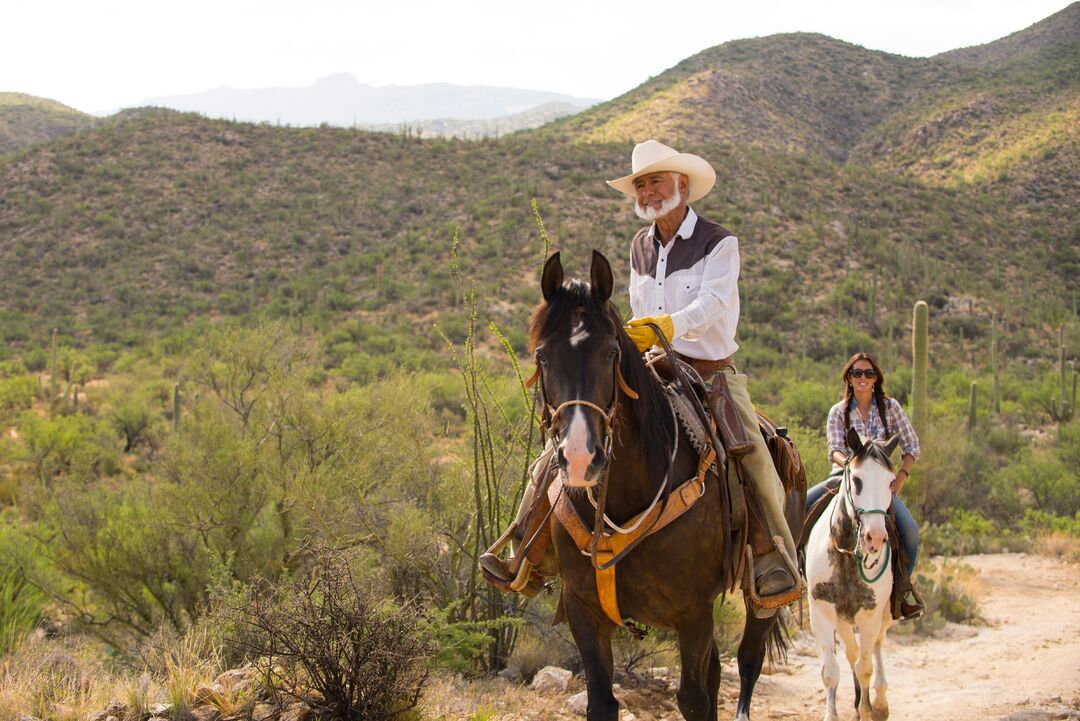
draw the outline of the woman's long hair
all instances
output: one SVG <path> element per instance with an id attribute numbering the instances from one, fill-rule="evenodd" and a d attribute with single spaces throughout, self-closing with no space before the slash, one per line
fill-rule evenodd
<path id="1" fill-rule="evenodd" d="M 884 429 L 884 438 L 890 437 L 886 409 L 886 402 L 889 398 L 884 391 L 885 376 L 879 365 L 867 352 L 857 352 L 849 360 L 842 369 L 841 375 L 845 386 L 844 409 L 844 424 L 845 432 L 850 426 L 850 404 L 853 397 L 853 388 L 849 374 L 855 363 L 859 361 L 868 361 L 877 374 L 877 380 L 873 387 L 873 395 Z"/>

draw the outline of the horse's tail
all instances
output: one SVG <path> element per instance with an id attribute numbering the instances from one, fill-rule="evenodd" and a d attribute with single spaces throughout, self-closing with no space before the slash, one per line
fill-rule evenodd
<path id="1" fill-rule="evenodd" d="M 774 622 L 766 638 L 766 648 L 768 660 L 772 667 L 787 663 L 788 651 L 793 646 L 787 624 L 785 614 L 791 614 L 788 610 L 782 609 L 774 615 Z"/>

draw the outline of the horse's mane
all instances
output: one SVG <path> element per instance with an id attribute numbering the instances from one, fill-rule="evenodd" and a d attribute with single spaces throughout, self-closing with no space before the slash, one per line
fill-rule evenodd
<path id="1" fill-rule="evenodd" d="M 660 384 L 646 366 L 634 344 L 625 333 L 618 310 L 610 300 L 600 304 L 592 294 L 589 284 L 579 280 L 572 280 L 535 308 L 530 319 L 529 348 L 533 353 L 542 339 L 548 338 L 560 329 L 568 330 L 571 326 L 571 316 L 581 308 L 585 310 L 582 318 L 588 330 L 616 336 L 621 352 L 621 371 L 626 382 L 639 396 L 638 400 L 625 399 L 642 433 L 648 433 L 648 438 L 641 444 L 649 476 L 660 479 L 666 474 L 675 440 L 672 410 Z"/>
<path id="2" fill-rule="evenodd" d="M 890 471 L 894 471 L 894 465 L 890 455 L 885 449 L 888 441 L 877 439 L 863 442 L 862 448 L 855 455 L 853 461 L 857 466 L 867 460 L 872 460 L 880 464 Z"/>

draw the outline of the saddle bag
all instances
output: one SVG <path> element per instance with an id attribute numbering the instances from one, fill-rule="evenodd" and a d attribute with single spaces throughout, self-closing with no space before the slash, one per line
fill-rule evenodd
<path id="1" fill-rule="evenodd" d="M 779 427 L 758 410 L 759 424 L 786 494 L 797 493 L 804 497 L 807 489 L 805 471 L 799 452 L 794 442 L 787 434 L 787 428 Z"/>
<path id="2" fill-rule="evenodd" d="M 719 438 L 728 457 L 737 458 L 750 453 L 755 447 L 731 395 L 726 373 L 718 372 L 713 375 L 711 392 L 708 400 Z"/>

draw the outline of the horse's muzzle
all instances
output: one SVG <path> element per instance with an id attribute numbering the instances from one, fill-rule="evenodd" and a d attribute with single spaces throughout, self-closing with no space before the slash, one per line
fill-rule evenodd
<path id="1" fill-rule="evenodd" d="M 589 488 L 597 485 L 608 462 L 608 456 L 601 450 L 596 450 L 589 453 L 581 453 L 571 454 L 569 458 L 561 446 L 557 454 L 557 460 L 564 485 L 570 488 Z"/>

